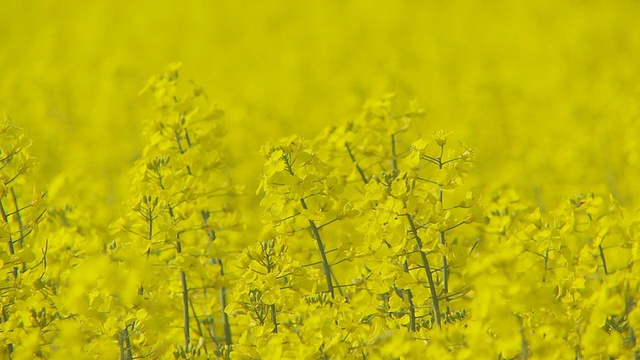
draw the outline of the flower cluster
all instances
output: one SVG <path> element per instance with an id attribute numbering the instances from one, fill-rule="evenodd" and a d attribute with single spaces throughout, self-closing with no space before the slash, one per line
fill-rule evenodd
<path id="1" fill-rule="evenodd" d="M 46 204 L 42 192 L 34 191 L 29 172 L 35 162 L 27 153 L 29 143 L 18 128 L 6 120 L 0 129 L 0 240 L 6 244 L 0 251 L 1 281 L 0 355 L 12 359 L 117 358 L 127 360 L 143 358 L 208 359 L 473 359 L 477 358 L 528 359 L 639 358 L 640 350 L 636 334 L 640 331 L 639 286 L 636 262 L 640 260 L 640 215 L 623 208 L 614 197 L 590 192 L 577 195 L 548 211 L 507 187 L 491 192 L 472 186 L 476 151 L 441 130 L 422 137 L 414 126 L 425 118 L 425 112 L 413 102 L 399 111 L 392 94 L 366 103 L 359 116 L 339 126 L 330 127 L 311 140 L 295 135 L 265 144 L 260 151 L 264 163 L 255 201 L 258 211 L 241 218 L 243 187 L 234 182 L 224 143 L 223 113 L 197 84 L 183 89 L 178 63 L 150 80 L 142 93 L 155 98 L 156 110 L 144 129 L 147 143 L 130 171 L 130 197 L 106 232 L 82 207 L 61 203 L 62 184 L 52 184 L 55 199 Z M 261 231 L 247 231 L 244 221 Z"/>
<path id="2" fill-rule="evenodd" d="M 132 170 L 132 198 L 127 211 L 113 226 L 112 234 L 116 236 L 110 246 L 109 254 L 114 262 L 139 278 L 137 292 L 132 299 L 132 314 L 124 317 L 119 333 L 121 350 L 131 359 L 141 356 L 160 356 L 164 349 L 175 346 L 175 338 L 182 334 L 182 344 L 174 351 L 178 358 L 189 358 L 202 354 L 213 354 L 219 347 L 232 345 L 229 316 L 223 311 L 226 306 L 228 284 L 225 259 L 235 250 L 229 233 L 239 228 L 239 218 L 234 199 L 242 189 L 233 185 L 226 170 L 225 157 L 221 149 L 220 140 L 225 131 L 219 120 L 224 112 L 209 103 L 202 88 L 194 85 L 190 92 L 183 93 L 178 86 L 180 64 L 174 64 L 165 73 L 151 79 L 142 93 L 150 92 L 156 97 L 158 118 L 149 121 L 147 129 L 148 144 Z"/>
<path id="3" fill-rule="evenodd" d="M 414 104 L 398 116 L 390 111 L 392 95 L 366 105 L 361 116 L 341 127 L 332 127 L 313 141 L 295 136 L 264 146 L 262 152 L 266 160 L 260 187 L 264 238 L 245 252 L 236 265 L 245 272 L 245 280 L 235 287 L 237 301 L 229 310 L 240 315 L 244 326 L 241 341 L 231 355 L 249 358 L 385 357 L 393 341 L 414 341 L 417 347 L 406 351 L 422 351 L 431 330 L 464 319 L 467 313 L 461 298 L 470 290 L 462 277 L 461 270 L 476 239 L 460 230 L 482 212 L 472 191 L 461 192 L 474 152 L 462 144 L 458 147 L 447 145 L 447 135 L 440 131 L 435 134 L 431 143 L 422 139 L 415 140 L 409 147 L 400 145 L 410 133 L 411 121 L 424 113 Z"/>
<path id="4" fill-rule="evenodd" d="M 16 126 L 8 118 L 4 118 L 0 126 L 0 240 L 3 244 L 0 248 L 0 334 L 0 353 L 5 357 L 14 354 L 14 359 L 27 359 L 39 351 L 40 345 L 52 342 L 50 332 L 58 316 L 54 308 L 52 296 L 54 290 L 46 274 L 48 265 L 47 261 L 48 241 L 37 234 L 45 213 L 42 201 L 45 195 L 35 190 L 28 178 L 29 172 L 36 162 L 28 153 L 30 143 Z"/>

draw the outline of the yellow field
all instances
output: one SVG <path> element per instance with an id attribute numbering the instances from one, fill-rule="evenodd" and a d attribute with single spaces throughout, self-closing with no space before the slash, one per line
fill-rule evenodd
<path id="1" fill-rule="evenodd" d="M 5 0 L 0 11 L 0 111 L 6 115 L 0 131 L 0 283 L 0 353 L 6 359 L 214 359 L 352 359 L 640 359 L 635 333 L 640 330 L 640 284 L 635 264 L 640 255 L 640 109 L 640 2 L 628 1 L 285 1 L 29 1 Z"/>

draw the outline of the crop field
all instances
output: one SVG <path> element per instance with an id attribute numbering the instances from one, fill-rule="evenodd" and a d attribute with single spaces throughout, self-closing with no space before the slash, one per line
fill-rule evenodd
<path id="1" fill-rule="evenodd" d="M 640 140 L 640 2 L 632 0 L 508 0 L 287 1 L 209 0 L 103 1 L 3 0 L 0 15 L 0 359 L 24 360 L 41 359 L 498 359 L 640 359 Z"/>

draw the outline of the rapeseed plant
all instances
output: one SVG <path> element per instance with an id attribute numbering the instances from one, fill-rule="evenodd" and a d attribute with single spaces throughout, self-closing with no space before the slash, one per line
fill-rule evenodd
<path id="1" fill-rule="evenodd" d="M 131 197 L 107 235 L 72 205 L 43 207 L 44 192 L 28 192 L 29 169 L 36 163 L 27 153 L 29 142 L 9 120 L 2 126 L 2 198 L 3 239 L 2 333 L 4 357 L 15 359 L 39 357 L 230 359 L 331 358 L 489 358 L 511 359 L 550 358 L 637 357 L 637 313 L 638 283 L 634 272 L 638 251 L 638 220 L 611 196 L 607 199 L 594 193 L 579 194 L 547 212 L 507 188 L 483 197 L 482 192 L 466 183 L 473 171 L 475 151 L 463 143 L 455 144 L 450 133 L 436 131 L 431 138 L 420 138 L 412 128 L 426 113 L 414 103 L 396 113 L 393 94 L 365 104 L 360 115 L 341 126 L 330 127 L 311 140 L 296 135 L 266 144 L 260 151 L 265 160 L 259 188 L 262 230 L 256 238 L 245 237 L 237 203 L 243 187 L 233 183 L 222 140 L 226 132 L 221 119 L 223 111 L 209 101 L 201 86 L 182 89 L 179 63 L 149 81 L 142 94 L 151 94 L 156 102 L 155 116 L 146 123 L 147 144 L 131 170 Z"/>
<path id="2" fill-rule="evenodd" d="M 200 2 L 177 4 L 162 1 L 60 2 L 8 0 L 0 13 L 3 37 L 0 49 L 0 105 L 15 118 L 0 125 L 0 343 L 0 357 L 10 359 L 415 359 L 638 359 L 640 318 L 637 267 L 640 250 L 638 200 L 638 67 L 633 63 L 639 53 L 637 3 L 476 1 L 367 3 L 330 1 L 287 5 Z M 149 81 L 137 97 L 146 76 L 177 57 L 190 65 L 185 70 L 175 63 Z M 193 76 L 206 86 L 184 80 Z"/>

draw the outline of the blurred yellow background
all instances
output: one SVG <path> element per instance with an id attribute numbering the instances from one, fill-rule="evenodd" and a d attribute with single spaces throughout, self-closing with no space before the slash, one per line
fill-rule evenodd
<path id="1" fill-rule="evenodd" d="M 408 141 L 439 129 L 454 131 L 451 139 L 464 141 L 476 149 L 478 166 L 470 178 L 488 194 L 503 186 L 510 186 L 545 208 L 555 207 L 560 200 L 580 191 L 612 192 L 624 206 L 635 207 L 640 199 L 639 176 L 640 126 L 638 122 L 640 87 L 640 2 L 628 0 L 612 1 L 288 1 L 284 2 L 232 1 L 32 1 L 4 0 L 0 12 L 0 106 L 33 140 L 32 153 L 40 159 L 40 184 L 51 191 L 52 201 L 83 202 L 105 225 L 115 217 L 110 212 L 127 196 L 128 182 L 125 174 L 144 146 L 140 122 L 153 115 L 150 99 L 137 95 L 147 79 L 173 62 L 183 62 L 183 77 L 203 85 L 212 100 L 226 110 L 227 142 L 238 182 L 246 184 L 252 197 L 262 166 L 257 151 L 264 142 L 295 133 L 312 138 L 327 126 L 340 124 L 357 115 L 366 99 L 396 92 L 399 112 L 410 100 L 417 100 L 428 114 Z"/>

